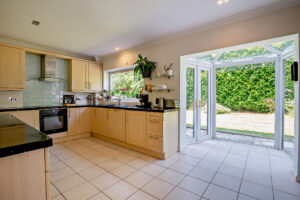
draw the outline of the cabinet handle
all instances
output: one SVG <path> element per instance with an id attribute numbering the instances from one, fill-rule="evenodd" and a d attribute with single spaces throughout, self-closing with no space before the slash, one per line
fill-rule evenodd
<path id="1" fill-rule="evenodd" d="M 157 123 L 161 120 L 158 119 L 150 119 L 150 122 Z"/>
<path id="2" fill-rule="evenodd" d="M 159 139 L 159 136 L 155 136 L 151 135 L 149 137 L 153 139 Z"/>

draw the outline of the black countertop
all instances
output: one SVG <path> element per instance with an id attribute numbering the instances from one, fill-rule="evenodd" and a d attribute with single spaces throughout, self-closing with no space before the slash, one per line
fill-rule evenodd
<path id="1" fill-rule="evenodd" d="M 151 108 L 142 108 L 137 106 L 125 105 L 118 105 L 108 104 L 106 105 L 83 105 L 65 106 L 60 105 L 44 106 L 38 106 L 24 107 L 6 108 L 1 108 L 0 106 L 0 112 L 9 112 L 13 111 L 30 110 L 50 109 L 57 108 L 63 108 L 82 107 L 98 107 L 105 108 L 118 109 L 133 110 L 138 111 L 157 112 L 163 112 L 161 113 L 167 112 L 171 112 L 179 110 L 177 109 L 179 108 L 169 109 Z"/>
<path id="2" fill-rule="evenodd" d="M 28 125 L 24 122 L 16 118 L 9 114 L 0 114 L 0 158 L 2 157 L 9 156 L 25 152 L 47 147 L 52 146 L 52 139 L 45 134 Z"/>

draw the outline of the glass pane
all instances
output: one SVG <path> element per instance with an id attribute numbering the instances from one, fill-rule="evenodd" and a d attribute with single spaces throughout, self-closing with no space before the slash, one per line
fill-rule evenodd
<path id="1" fill-rule="evenodd" d="M 294 47 L 294 40 L 289 41 L 280 42 L 272 44 L 271 45 L 272 47 L 278 50 L 283 51 L 288 48 Z"/>
<path id="2" fill-rule="evenodd" d="M 208 134 L 207 128 L 208 120 L 208 71 L 201 70 L 201 99 L 200 108 L 201 118 L 200 127 L 200 136 L 204 136 Z"/>
<path id="3" fill-rule="evenodd" d="M 275 63 L 273 62 L 261 64 L 219 68 L 217 69 L 216 76 L 217 81 L 216 86 L 216 102 L 216 118 L 217 138 L 231 140 L 242 143 L 261 145 L 272 147 L 274 146 L 275 108 Z"/>
<path id="4" fill-rule="evenodd" d="M 284 139 L 283 144 L 284 150 L 286 150 L 289 154 L 293 155 L 294 153 L 294 83 L 291 79 L 291 65 L 293 62 L 293 58 L 292 60 L 286 61 L 285 64 L 285 101 L 284 106 L 285 111 L 284 118 Z"/>
<path id="5" fill-rule="evenodd" d="M 270 56 L 274 55 L 270 52 L 261 47 L 256 47 L 252 48 L 248 48 L 239 50 L 230 51 L 222 53 L 218 60 L 218 63 L 223 63 L 221 62 L 227 63 L 236 60 L 248 59 L 258 57 L 263 57 Z"/>
<path id="6" fill-rule="evenodd" d="M 186 132 L 186 136 L 193 138 L 194 138 L 194 95 L 195 75 L 195 69 L 193 68 L 187 68 L 186 75 L 186 96 L 186 128 L 187 126 Z"/>
<path id="7" fill-rule="evenodd" d="M 44 120 L 44 131 L 46 131 L 60 129 L 64 128 L 64 117 L 62 116 L 51 116 L 49 117 L 45 117 Z"/>
<path id="8" fill-rule="evenodd" d="M 111 77 L 111 88 L 114 93 L 114 95 L 125 95 L 129 98 L 136 98 L 136 95 L 140 94 L 144 84 L 144 81 L 141 74 L 136 74 L 135 76 L 134 71 L 128 71 L 126 72 L 112 73 L 110 79 Z"/>

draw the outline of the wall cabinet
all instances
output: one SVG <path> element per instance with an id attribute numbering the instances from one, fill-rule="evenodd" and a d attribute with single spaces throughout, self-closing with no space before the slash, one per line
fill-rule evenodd
<path id="1" fill-rule="evenodd" d="M 109 109 L 109 137 L 113 139 L 125 142 L 125 110 L 113 109 Z"/>
<path id="2" fill-rule="evenodd" d="M 108 114 L 108 109 L 104 108 L 92 108 L 92 112 L 91 117 L 92 117 L 91 122 L 91 128 L 93 133 L 94 133 L 108 137 L 109 135 L 109 131 Z"/>
<path id="3" fill-rule="evenodd" d="M 32 110 L 28 111 L 15 111 L 10 113 L 13 115 L 17 118 L 21 120 L 31 126 L 38 130 L 40 129 L 39 118 L 39 111 L 37 110 Z"/>
<path id="4" fill-rule="evenodd" d="M 145 148 L 146 147 L 147 135 L 147 125 L 146 127 L 147 119 L 147 112 L 137 111 L 126 111 L 126 143 L 137 146 Z"/>
<path id="5" fill-rule="evenodd" d="M 98 92 L 101 90 L 102 86 L 102 75 L 101 66 L 98 64 L 90 62 L 79 60 L 73 59 L 68 61 L 68 69 L 69 89 L 70 91 L 83 92 Z"/>
<path id="6" fill-rule="evenodd" d="M 91 131 L 90 124 L 90 108 L 85 108 L 69 108 L 68 111 L 68 135 L 76 135 L 90 132 Z"/>
<path id="7" fill-rule="evenodd" d="M 25 86 L 25 51 L 21 49 L 3 46 L 0 46 L 0 90 L 24 90 Z"/>

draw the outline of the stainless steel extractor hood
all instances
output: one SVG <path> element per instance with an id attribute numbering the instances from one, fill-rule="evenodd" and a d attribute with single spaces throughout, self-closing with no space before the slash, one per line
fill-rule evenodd
<path id="1" fill-rule="evenodd" d="M 49 82 L 58 81 L 58 79 L 56 79 L 56 57 L 48 55 L 44 55 L 42 56 L 41 69 L 41 76 L 40 80 Z"/>

